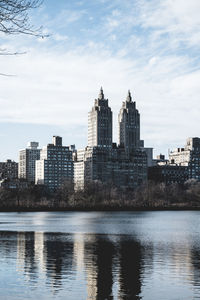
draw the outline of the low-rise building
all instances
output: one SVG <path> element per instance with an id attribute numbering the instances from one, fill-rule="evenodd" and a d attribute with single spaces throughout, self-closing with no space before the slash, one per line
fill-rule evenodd
<path id="1" fill-rule="evenodd" d="M 18 178 L 18 163 L 9 159 L 5 162 L 0 162 L 0 179 L 11 179 Z"/>
<path id="2" fill-rule="evenodd" d="M 188 168 L 187 166 L 182 166 L 166 164 L 165 165 L 163 164 L 164 165 L 160 165 L 149 167 L 148 170 L 148 180 L 153 181 L 159 183 L 163 182 L 164 183 L 167 185 L 173 184 L 174 183 L 183 184 L 187 181 L 189 177 Z"/>
<path id="3" fill-rule="evenodd" d="M 8 179 L 4 179 L 0 180 L 0 187 L 5 188 L 3 189 L 19 190 L 27 189 L 30 185 L 30 183 L 23 179 L 15 178 L 9 179 L 11 178 L 6 178 Z"/>
<path id="4" fill-rule="evenodd" d="M 160 154 L 156 156 L 156 159 L 153 159 L 152 164 L 152 166 L 163 165 L 165 165 L 169 163 L 169 160 L 165 158 L 165 155 L 161 154 Z"/>

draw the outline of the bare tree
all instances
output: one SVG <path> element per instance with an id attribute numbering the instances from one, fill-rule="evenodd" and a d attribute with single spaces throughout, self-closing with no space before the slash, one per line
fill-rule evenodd
<path id="1" fill-rule="evenodd" d="M 29 22 L 29 11 L 38 7 L 41 5 L 43 0 L 0 0 L 0 31 L 6 35 L 15 35 L 19 34 L 32 35 L 37 37 L 41 37 L 43 38 L 49 36 L 42 34 L 42 27 L 36 28 Z M 7 49 L 0 48 L 0 56 L 9 55 L 16 55 L 23 54 L 26 52 L 17 52 L 19 51 L 14 52 Z M 0 73 L 0 76 L 15 76 L 13 75 L 4 73 Z"/>
<path id="2" fill-rule="evenodd" d="M 24 34 L 38 36 L 43 36 L 41 33 L 41 27 L 39 28 L 34 28 L 30 23 L 28 14 L 30 10 L 36 8 L 40 6 L 42 2 L 42 0 L 0 0 L 0 32 L 11 35 L 12 34 Z"/>

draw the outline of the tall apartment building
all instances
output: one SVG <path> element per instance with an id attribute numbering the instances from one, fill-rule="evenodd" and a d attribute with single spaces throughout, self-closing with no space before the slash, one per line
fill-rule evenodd
<path id="1" fill-rule="evenodd" d="M 0 162 L 0 179 L 13 179 L 18 178 L 18 163 L 9 159 L 5 162 Z"/>
<path id="2" fill-rule="evenodd" d="M 200 138 L 196 137 L 192 137 L 194 138 L 188 138 L 186 142 L 186 144 L 184 148 L 178 148 L 173 151 L 170 152 L 169 157 L 169 161 L 171 164 L 175 164 L 179 166 L 187 166 L 188 168 L 188 177 L 191 178 L 195 179 L 200 180 Z"/>
<path id="3" fill-rule="evenodd" d="M 65 180 L 73 181 L 74 170 L 73 163 L 73 158 L 72 158 L 74 147 L 71 148 L 67 146 L 62 146 L 62 138 L 58 136 L 53 136 L 53 143 L 43 147 L 40 153 L 40 160 L 36 160 L 36 169 L 35 184 L 42 184 L 46 186 L 51 190 L 55 190 L 64 183 Z"/>
<path id="4" fill-rule="evenodd" d="M 40 149 L 38 149 L 39 143 L 37 142 L 29 142 L 27 148 L 19 151 L 19 160 L 18 177 L 26 179 L 29 182 L 35 182 L 35 164 L 36 160 L 40 159 Z"/>
<path id="5" fill-rule="evenodd" d="M 143 144 L 140 140 L 140 133 L 139 112 L 135 109 L 135 105 L 132 101 L 130 92 L 128 93 L 127 104 L 123 104 L 123 109 L 120 110 L 119 124 L 121 127 L 121 131 L 120 136 L 121 142 L 119 146 L 112 142 L 112 114 L 111 110 L 108 106 L 108 100 L 104 98 L 103 89 L 100 90 L 99 98 L 95 101 L 95 105 L 89 114 L 88 125 L 88 146 L 84 149 L 77 151 L 74 166 L 74 175 L 75 187 L 76 189 L 83 188 L 87 182 L 94 181 L 99 181 L 112 184 L 121 188 L 135 188 L 147 179 L 147 153 L 146 148 L 143 147 Z M 125 143 L 121 141 L 124 136 L 129 138 L 124 139 Z M 129 109 L 125 107 L 131 107 L 129 113 Z"/>
<path id="6" fill-rule="evenodd" d="M 111 148 L 112 146 L 112 113 L 111 109 L 108 105 L 108 99 L 105 99 L 103 91 L 101 87 L 98 99 L 95 99 L 95 101 L 94 105 L 88 115 L 88 146 L 92 147 L 99 146 L 97 147 Z"/>
<path id="7" fill-rule="evenodd" d="M 124 147 L 126 151 L 130 151 L 136 148 L 138 148 L 143 144 L 140 140 L 140 115 L 137 109 L 136 108 L 136 103 L 132 101 L 132 97 L 130 91 L 128 91 L 128 94 L 126 99 L 123 103 L 118 116 L 119 128 L 119 144 Z"/>
<path id="8" fill-rule="evenodd" d="M 118 115 L 119 131 L 119 143 L 120 147 L 123 147 L 127 153 L 132 154 L 130 153 L 134 151 L 135 148 L 140 149 L 146 153 L 147 157 L 147 162 L 148 166 L 152 166 L 153 164 L 153 148 L 150 148 L 144 147 L 144 141 L 140 139 L 140 115 L 138 109 L 136 109 L 136 104 L 135 100 L 133 103 L 130 90 L 129 90 L 125 101 L 122 102 L 122 106 Z"/>

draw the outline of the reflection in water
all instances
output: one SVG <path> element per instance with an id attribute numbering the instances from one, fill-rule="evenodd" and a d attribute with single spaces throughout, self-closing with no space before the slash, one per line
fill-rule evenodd
<path id="1" fill-rule="evenodd" d="M 141 263 L 142 253 L 140 244 L 134 240 L 128 240 L 124 238 L 114 241 L 109 237 L 105 235 L 87 235 L 79 234 L 71 235 L 51 233 L 44 233 L 40 232 L 34 233 L 31 232 L 27 233 L 23 232 L 15 233 L 13 231 L 12 235 L 16 235 L 17 239 L 17 270 L 24 273 L 29 280 L 34 282 L 42 279 L 45 273 L 47 285 L 53 287 L 55 292 L 62 288 L 63 283 L 67 278 L 72 281 L 73 271 L 79 272 L 84 268 L 87 290 L 87 300 L 109 300 L 114 299 L 113 292 L 114 276 L 119 286 L 118 293 L 118 299 L 139 299 L 138 296 L 141 290 Z M 0 250 L 2 252 L 1 245 Z"/>
<path id="2" fill-rule="evenodd" d="M 45 235 L 44 246 L 44 250 L 46 254 L 46 273 L 50 284 L 51 284 L 57 289 L 62 286 L 62 281 L 63 277 L 71 276 L 72 265 L 73 257 L 73 242 L 66 237 L 68 236 L 61 234 L 56 234 L 46 233 Z"/>
<path id="3" fill-rule="evenodd" d="M 75 233 L 69 234 L 65 233 L 31 232 L 11 232 L 0 231 L 0 260 L 3 272 L 10 270 L 10 274 L 14 279 L 8 290 L 15 288 L 15 295 L 11 298 L 4 296 L 5 299 L 34 299 L 43 292 L 44 299 L 95 300 L 137 300 L 142 299 L 146 300 L 161 299 L 199 299 L 200 291 L 200 240 L 198 236 L 192 239 L 191 234 L 184 233 L 179 240 L 171 235 L 167 240 L 159 237 L 156 230 L 155 237 L 151 234 L 151 239 L 139 230 L 135 234 L 97 234 Z M 5 288 L 4 284 L 0 276 L 0 295 Z M 177 292 L 179 297 L 175 296 Z"/>
<path id="4" fill-rule="evenodd" d="M 141 291 L 141 263 L 142 255 L 141 246 L 139 243 L 132 240 L 126 240 L 122 239 L 120 245 L 119 251 L 120 255 L 120 264 L 119 281 L 120 285 L 119 294 L 119 300 L 129 300 L 140 299 L 139 295 Z"/>
<path id="5" fill-rule="evenodd" d="M 85 260 L 87 276 L 87 287 L 88 295 L 87 300 L 99 299 L 100 300 L 113 299 L 112 292 L 113 276 L 112 271 L 112 267 L 114 252 L 115 251 L 113 243 L 108 239 L 106 237 L 102 238 L 98 236 L 92 236 L 85 245 Z"/>

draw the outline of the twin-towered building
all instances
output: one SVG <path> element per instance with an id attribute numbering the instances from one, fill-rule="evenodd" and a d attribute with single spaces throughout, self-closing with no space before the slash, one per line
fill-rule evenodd
<path id="1" fill-rule="evenodd" d="M 144 142 L 140 140 L 140 116 L 135 103 L 132 99 L 130 91 L 129 91 L 126 99 L 123 103 L 119 113 L 119 145 L 113 143 L 112 132 L 112 111 L 108 104 L 108 100 L 104 96 L 103 89 L 101 88 L 98 98 L 95 100 L 94 105 L 88 115 L 88 145 L 85 149 L 77 150 L 76 152 L 74 164 L 74 180 L 76 189 L 83 188 L 92 181 L 99 181 L 104 183 L 108 183 L 121 188 L 134 188 L 141 184 L 147 180 L 147 174 L 148 162 L 151 163 L 152 159 L 152 148 L 144 148 Z"/>

